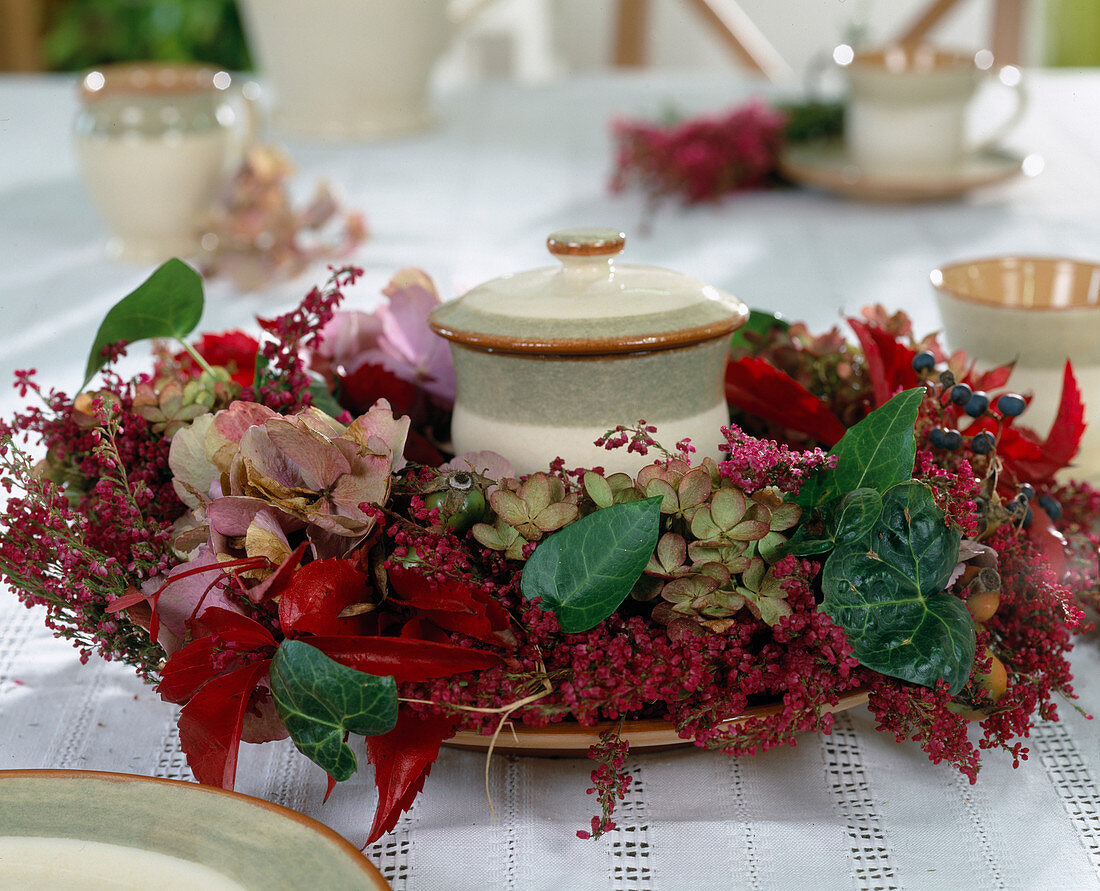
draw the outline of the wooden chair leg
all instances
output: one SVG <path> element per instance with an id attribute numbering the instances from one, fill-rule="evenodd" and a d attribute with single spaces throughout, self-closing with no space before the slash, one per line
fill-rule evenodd
<path id="1" fill-rule="evenodd" d="M 926 39 L 931 30 L 939 23 L 942 18 L 958 4 L 961 0 L 937 0 L 926 9 L 899 35 L 896 42 L 903 45 L 919 43 Z"/>
<path id="2" fill-rule="evenodd" d="M 992 42 L 991 47 L 995 61 L 999 64 L 1019 64 L 1023 53 L 1022 40 L 1025 10 L 1025 0 L 995 0 L 993 9 Z"/>
<path id="3" fill-rule="evenodd" d="M 0 20 L 5 24 L 0 30 L 0 70 L 25 71 L 42 70 L 43 66 L 40 49 L 41 35 L 43 23 L 43 8 L 39 0 L 0 0 Z"/>
<path id="4" fill-rule="evenodd" d="M 748 16 L 734 0 L 688 0 L 730 51 L 746 66 L 774 80 L 779 80 L 792 74 L 792 69 Z"/>
<path id="5" fill-rule="evenodd" d="M 646 33 L 650 11 L 649 0 L 618 0 L 616 14 L 615 46 L 614 51 L 614 65 L 622 67 L 636 67 L 645 65 L 647 60 L 647 48 Z"/>

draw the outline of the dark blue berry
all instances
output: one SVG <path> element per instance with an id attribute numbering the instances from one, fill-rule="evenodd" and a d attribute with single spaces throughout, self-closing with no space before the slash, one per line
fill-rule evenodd
<path id="1" fill-rule="evenodd" d="M 974 391 L 965 405 L 964 410 L 966 414 L 972 417 L 979 417 L 987 411 L 989 404 L 988 395 L 983 391 Z"/>
<path id="2" fill-rule="evenodd" d="M 962 435 L 958 430 L 952 429 L 943 429 L 941 439 L 942 443 L 941 447 L 947 450 L 952 451 L 959 449 L 963 441 Z"/>
<path id="3" fill-rule="evenodd" d="M 1025 482 L 1018 487 L 1018 496 L 1029 503 L 1035 497 L 1035 491 L 1032 485 Z"/>
<path id="4" fill-rule="evenodd" d="M 936 427 L 930 430 L 929 435 L 929 440 L 932 446 L 936 448 L 945 448 L 943 436 L 946 432 L 944 429 Z"/>
<path id="5" fill-rule="evenodd" d="M 972 389 L 967 384 L 961 383 L 957 383 L 951 390 L 950 395 L 950 399 L 952 403 L 958 406 L 964 406 L 970 399 L 973 393 Z"/>
<path id="6" fill-rule="evenodd" d="M 1060 518 L 1062 514 L 1062 507 L 1058 501 L 1049 495 L 1044 495 L 1038 498 L 1038 503 L 1050 518 L 1052 522 L 1057 522 Z"/>
<path id="7" fill-rule="evenodd" d="M 1003 415 L 1007 417 L 1015 417 L 1020 415 L 1026 409 L 1026 401 L 1019 395 L 1012 393 L 1006 393 L 998 397 L 996 404 L 998 411 Z"/>
<path id="8" fill-rule="evenodd" d="M 994 450 L 996 444 L 994 436 L 988 431 L 981 431 L 974 436 L 971 443 L 971 449 L 976 454 L 983 455 L 988 454 Z"/>
<path id="9" fill-rule="evenodd" d="M 916 354 L 912 361 L 912 366 L 914 370 L 918 372 L 927 371 L 931 371 L 935 365 L 935 358 L 932 352 L 927 351 L 923 351 Z"/>
<path id="10" fill-rule="evenodd" d="M 1034 517 L 1033 513 L 1030 507 L 1028 507 L 1021 523 L 1023 528 L 1028 528 L 1033 521 Z"/>

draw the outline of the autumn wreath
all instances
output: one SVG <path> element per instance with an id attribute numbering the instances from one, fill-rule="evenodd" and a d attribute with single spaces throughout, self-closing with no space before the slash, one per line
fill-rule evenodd
<path id="1" fill-rule="evenodd" d="M 446 450 L 454 380 L 446 347 L 424 324 L 439 297 L 423 272 L 399 272 L 374 313 L 336 310 L 359 271 L 342 268 L 289 314 L 260 322 L 261 340 L 236 331 L 187 342 L 203 311 L 202 281 L 187 265 L 171 260 L 109 312 L 97 334 L 81 392 L 72 398 L 18 373 L 17 388 L 42 400 L 0 428 L 2 482 L 9 495 L 0 531 L 0 576 L 82 654 L 127 662 L 180 710 L 180 738 L 196 780 L 232 788 L 240 743 L 289 738 L 337 782 L 357 770 L 353 740 L 372 765 L 379 795 L 370 838 L 387 832 L 420 791 L 442 743 L 459 730 L 495 734 L 502 725 L 611 724 L 591 753 L 601 812 L 582 835 L 607 831 L 621 788 L 631 720 L 664 719 L 687 741 L 736 755 L 760 751 L 833 726 L 828 707 L 862 689 L 881 729 L 976 778 L 980 749 L 1002 748 L 1017 762 L 1032 721 L 1057 719 L 1056 695 L 1073 697 L 1067 655 L 1085 603 L 1096 601 L 1099 495 L 1086 485 L 1053 480 L 1075 455 L 1084 409 L 1068 365 L 1058 419 L 1045 438 L 1022 426 L 1027 399 L 1006 390 L 1011 368 L 978 372 L 960 355 L 945 355 L 934 338 L 916 342 L 905 318 L 875 309 L 850 322 L 856 343 L 834 330 L 820 336 L 760 313 L 732 344 L 725 384 L 735 423 L 718 432 L 723 459 L 694 461 L 690 442 L 665 451 L 653 426 L 627 419 L 601 441 L 651 458 L 637 475 L 555 465 L 520 479 L 493 453 L 450 456 Z M 156 338 L 153 372 L 124 380 L 114 367 L 127 342 Z M 776 706 L 739 724 L 728 721 L 763 701 Z"/>

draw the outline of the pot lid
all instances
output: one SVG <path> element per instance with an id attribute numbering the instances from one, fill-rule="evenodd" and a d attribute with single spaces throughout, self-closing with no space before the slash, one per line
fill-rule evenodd
<path id="1" fill-rule="evenodd" d="M 521 353 L 564 354 L 598 354 L 646 351 L 681 347 L 730 335 L 748 319 L 748 309 L 741 300 L 687 275 L 658 267 L 622 264 L 615 261 L 625 245 L 625 235 L 615 229 L 562 229 L 547 238 L 548 251 L 560 261 L 560 265 L 507 275 L 489 281 L 434 310 L 428 321 L 434 331 L 447 339 L 479 350 Z"/>

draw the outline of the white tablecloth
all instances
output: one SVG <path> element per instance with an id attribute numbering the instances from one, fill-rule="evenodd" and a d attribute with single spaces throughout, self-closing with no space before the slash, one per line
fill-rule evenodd
<path id="1" fill-rule="evenodd" d="M 633 783 L 617 817 L 622 828 L 595 842 L 574 837 L 593 812 L 586 761 L 494 757 L 489 771 L 496 818 L 485 800 L 481 754 L 444 750 L 419 800 L 390 836 L 366 850 L 396 889 L 1017 888 L 1100 888 L 1100 728 L 1067 706 L 1061 723 L 1041 726 L 1029 742 L 1032 757 L 1016 770 L 995 752 L 986 755 L 977 786 L 877 732 L 864 709 L 841 716 L 832 736 L 805 736 L 796 747 L 738 760 L 692 750 L 631 757 Z M 300 169 L 303 194 L 319 175 L 338 183 L 348 205 L 365 209 L 374 233 L 354 259 L 368 269 L 352 300 L 367 306 L 392 272 L 405 265 L 421 265 L 449 297 L 488 277 L 549 262 L 542 244 L 549 231 L 571 225 L 613 225 L 636 233 L 644 204 L 638 195 L 608 196 L 609 120 L 615 114 L 654 115 L 672 99 L 685 109 L 721 108 L 750 96 L 752 86 L 719 78 L 681 79 L 664 77 L 593 78 L 538 87 L 486 86 L 439 98 L 440 124 L 431 133 L 385 144 L 343 147 L 288 146 Z M 1100 74 L 1034 73 L 1029 117 L 1007 147 L 1045 158 L 1044 173 L 971 195 L 966 201 L 901 207 L 858 204 L 797 190 L 741 194 L 715 207 L 662 210 L 648 236 L 630 235 L 628 260 L 677 268 L 820 329 L 874 301 L 909 311 L 921 332 L 939 325 L 926 276 L 940 262 L 1000 252 L 1098 257 L 1100 245 Z M 106 234 L 79 185 L 68 130 L 76 102 L 71 79 L 7 77 L 0 84 L 0 382 L 16 368 L 36 366 L 47 383 L 71 390 L 78 386 L 89 343 L 104 311 L 150 271 L 109 262 L 101 251 Z M 189 777 L 174 724 L 175 712 L 123 667 L 95 661 L 82 668 L 74 651 L 45 632 L 39 614 L 0 597 L 0 768 L 98 768 L 166 777 Z M 374 804 L 369 775 L 344 784 L 323 807 L 324 774 L 286 744 L 244 747 L 238 789 L 314 815 L 361 845 Z M 210 284 L 202 329 L 219 331 L 289 307 L 324 270 L 256 295 L 237 294 L 225 283 Z M 1083 710 L 1100 713 L 1100 640 L 1093 633 L 1080 641 L 1074 659 Z M 4 386 L 0 409 L 6 416 L 20 403 Z"/>

